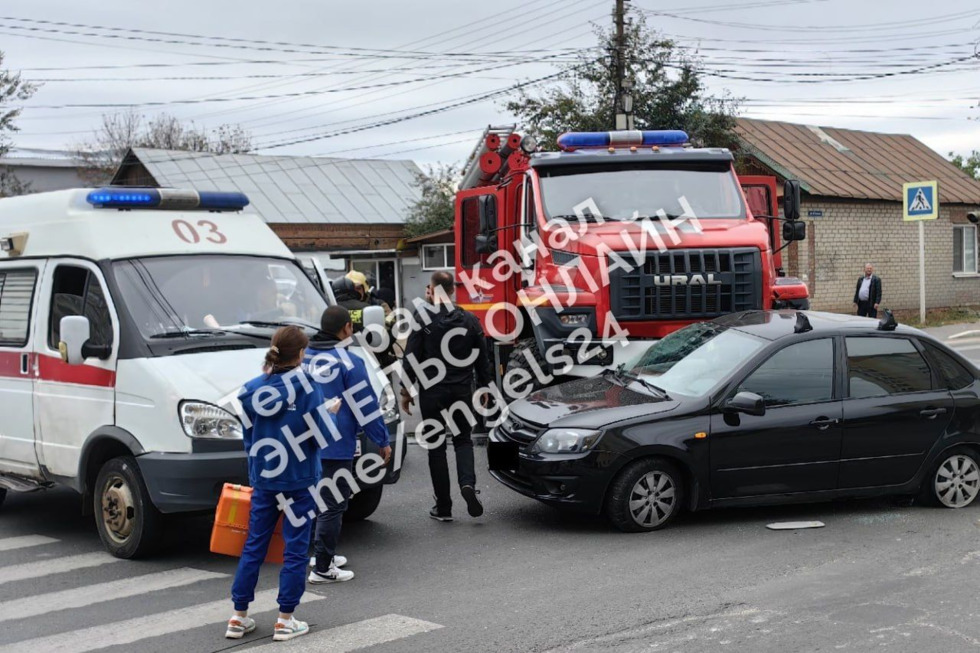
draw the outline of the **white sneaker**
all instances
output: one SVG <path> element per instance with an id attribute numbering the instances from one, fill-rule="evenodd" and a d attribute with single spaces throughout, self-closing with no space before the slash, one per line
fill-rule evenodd
<path id="1" fill-rule="evenodd" d="M 273 641 L 285 641 L 307 634 L 310 628 L 306 622 L 298 621 L 295 617 L 291 617 L 289 622 L 284 624 L 277 620 L 274 630 Z"/>
<path id="2" fill-rule="evenodd" d="M 333 559 L 332 566 L 341 567 L 345 567 L 348 561 L 346 557 L 339 555 L 334 555 Z M 316 556 L 311 556 L 309 563 L 309 567 L 313 569 L 316 565 Z"/>
<path id="3" fill-rule="evenodd" d="M 256 626 L 255 622 L 250 616 L 243 617 L 233 616 L 228 622 L 225 637 L 231 639 L 239 639 L 255 630 Z"/>
<path id="4" fill-rule="evenodd" d="M 331 566 L 326 573 L 320 573 L 315 568 L 311 570 L 308 580 L 311 584 L 322 584 L 348 581 L 354 578 L 354 572 L 341 569 L 336 566 Z"/>

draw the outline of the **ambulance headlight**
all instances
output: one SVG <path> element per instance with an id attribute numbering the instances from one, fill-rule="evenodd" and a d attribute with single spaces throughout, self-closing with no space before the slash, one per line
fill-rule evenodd
<path id="1" fill-rule="evenodd" d="M 244 436 L 241 423 L 235 415 L 215 405 L 193 401 L 183 401 L 179 407 L 179 416 L 183 430 L 189 437 L 198 438 L 223 439 L 240 439 Z"/>

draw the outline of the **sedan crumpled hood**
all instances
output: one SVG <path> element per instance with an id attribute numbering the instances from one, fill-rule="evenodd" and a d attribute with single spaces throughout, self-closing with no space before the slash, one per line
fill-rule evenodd
<path id="1" fill-rule="evenodd" d="M 600 428 L 616 422 L 667 412 L 677 407 L 679 402 L 644 392 L 643 386 L 634 382 L 625 386 L 605 377 L 594 377 L 581 379 L 543 389 L 511 405 L 510 410 L 516 417 L 524 421 L 544 426 L 557 427 Z"/>

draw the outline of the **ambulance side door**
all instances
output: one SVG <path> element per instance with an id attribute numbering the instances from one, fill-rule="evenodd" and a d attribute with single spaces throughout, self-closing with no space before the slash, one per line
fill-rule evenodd
<path id="1" fill-rule="evenodd" d="M 37 434 L 36 449 L 38 460 L 48 474 L 73 478 L 78 472 L 81 449 L 90 434 L 100 427 L 115 424 L 115 388 L 119 325 L 101 270 L 91 261 L 72 259 L 59 259 L 48 264 L 41 286 L 38 317 L 35 328 L 35 429 Z M 60 323 L 63 316 L 86 316 L 90 323 L 89 345 L 108 346 L 105 358 L 89 357 L 82 364 L 72 365 L 62 360 L 58 346 L 60 339 Z"/>
<path id="2" fill-rule="evenodd" d="M 37 479 L 42 478 L 35 450 L 33 379 L 34 343 L 32 327 L 36 322 L 37 288 L 44 269 L 44 261 L 31 260 L 20 262 L 10 262 L 0 266 L 0 472 Z"/>

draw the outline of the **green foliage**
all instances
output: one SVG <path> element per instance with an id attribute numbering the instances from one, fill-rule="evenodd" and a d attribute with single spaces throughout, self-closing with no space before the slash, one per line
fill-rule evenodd
<path id="1" fill-rule="evenodd" d="M 980 180 L 980 151 L 973 150 L 969 156 L 965 157 L 961 155 L 956 155 L 952 152 L 949 153 L 950 159 L 952 163 L 972 177 L 976 179 Z"/>
<path id="2" fill-rule="evenodd" d="M 735 130 L 738 101 L 730 96 L 714 97 L 709 95 L 703 81 L 703 66 L 698 58 L 685 52 L 679 45 L 650 29 L 643 14 L 633 12 L 626 31 L 625 63 L 628 77 L 632 82 L 633 111 L 636 129 L 684 129 L 696 145 L 734 148 L 737 142 Z M 548 149 L 555 149 L 557 136 L 566 131 L 607 131 L 615 128 L 615 69 L 610 56 L 597 58 L 596 52 L 610 53 L 615 50 L 614 31 L 596 28 L 600 46 L 580 54 L 578 63 L 568 64 L 564 74 L 556 84 L 536 94 L 521 89 L 517 98 L 507 102 L 506 108 L 519 118 L 524 130 L 533 135 Z"/>
<path id="3" fill-rule="evenodd" d="M 4 53 L 0 50 L 0 159 L 9 152 L 10 146 L 9 134 L 18 130 L 15 121 L 22 109 L 10 107 L 12 103 L 29 99 L 37 90 L 37 85 L 24 81 L 19 73 L 14 73 L 3 67 Z M 0 197 L 4 197 L 21 194 L 28 191 L 27 185 L 20 182 L 8 168 L 0 167 Z"/>
<path id="4" fill-rule="evenodd" d="M 405 233 L 408 238 L 454 228 L 454 199 L 460 176 L 459 169 L 453 165 L 442 165 L 434 167 L 429 167 L 427 171 L 416 175 L 416 185 L 422 194 L 409 209 L 405 225 Z"/>

